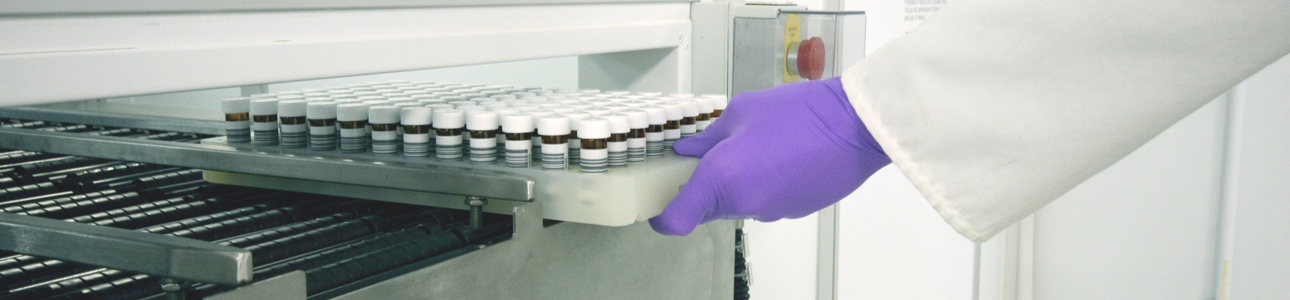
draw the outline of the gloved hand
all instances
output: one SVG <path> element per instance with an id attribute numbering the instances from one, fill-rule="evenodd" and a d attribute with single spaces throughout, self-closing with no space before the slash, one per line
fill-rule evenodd
<path id="1" fill-rule="evenodd" d="M 702 158 L 689 181 L 659 216 L 649 219 L 654 231 L 669 235 L 688 235 L 699 224 L 720 219 L 751 218 L 761 221 L 772 221 L 784 218 L 800 218 L 829 206 L 856 190 L 868 178 L 891 161 L 872 137 L 847 99 L 839 78 L 788 84 L 764 90 L 743 93 L 735 97 L 721 117 L 700 134 L 677 142 L 674 147 L 677 154 Z"/>

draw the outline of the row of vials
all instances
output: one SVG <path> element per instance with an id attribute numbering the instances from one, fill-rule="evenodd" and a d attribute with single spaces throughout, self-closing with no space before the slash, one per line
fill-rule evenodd
<path id="1" fill-rule="evenodd" d="M 695 95 L 586 90 L 559 90 L 491 85 L 473 85 L 421 82 L 388 82 L 327 89 L 294 91 L 223 99 L 228 142 L 349 153 L 368 153 L 414 157 L 433 157 L 440 161 L 468 161 L 473 164 L 501 164 L 514 168 L 529 168 L 534 163 L 544 170 L 563 170 L 576 163 L 584 173 L 602 173 L 613 167 L 624 167 L 651 157 L 662 157 L 676 141 L 702 131 L 720 116 L 728 101 L 725 95 Z"/>

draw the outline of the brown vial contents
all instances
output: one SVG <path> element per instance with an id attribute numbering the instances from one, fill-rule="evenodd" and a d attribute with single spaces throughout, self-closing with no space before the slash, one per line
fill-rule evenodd
<path id="1" fill-rule="evenodd" d="M 607 139 L 581 139 L 581 148 L 586 150 L 590 150 L 607 149 Z"/>
<path id="2" fill-rule="evenodd" d="M 626 135 L 627 138 L 631 139 L 640 138 L 644 138 L 645 136 L 646 129 L 642 128 L 634 128 L 629 131 Z M 658 131 L 661 132 L 661 126 Z"/>
<path id="3" fill-rule="evenodd" d="M 723 110 L 721 109 L 714 109 L 713 113 L 710 114 L 710 117 L 713 118 L 720 118 L 722 114 Z"/>
<path id="4" fill-rule="evenodd" d="M 663 129 L 666 130 L 678 130 L 680 129 L 681 121 L 679 120 L 669 120 L 663 125 Z"/>

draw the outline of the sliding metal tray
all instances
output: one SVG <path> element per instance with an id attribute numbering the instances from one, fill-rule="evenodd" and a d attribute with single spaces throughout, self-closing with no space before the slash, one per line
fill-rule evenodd
<path id="1" fill-rule="evenodd" d="M 671 154 L 623 167 L 612 168 L 605 174 L 582 174 L 576 165 L 566 170 L 542 170 L 537 165 L 527 168 L 510 168 L 496 164 L 472 164 L 467 161 L 439 161 L 431 157 L 411 158 L 398 155 L 348 154 L 332 151 L 325 152 L 246 144 L 229 144 L 223 136 L 202 140 L 203 145 L 223 148 L 243 154 L 264 157 L 290 158 L 290 164 L 281 166 L 293 174 L 339 172 L 334 174 L 320 174 L 336 178 L 322 182 L 298 179 L 293 176 L 255 174 L 250 172 L 206 171 L 205 176 L 208 182 L 284 190 L 442 207 L 466 208 L 462 196 L 478 196 L 492 199 L 515 200 L 537 200 L 543 202 L 546 219 L 610 226 L 624 226 L 656 216 L 676 194 L 696 167 L 698 160 Z M 345 178 L 369 177 L 364 181 L 394 181 L 400 174 L 383 174 L 376 168 L 368 168 L 370 173 L 324 170 L 318 166 L 332 163 L 434 169 L 461 174 L 472 174 L 492 180 L 508 179 L 527 180 L 533 184 L 528 198 L 489 196 L 509 193 L 485 192 L 483 182 L 422 178 L 418 180 L 399 180 L 399 186 L 346 183 Z M 506 201 L 490 201 L 484 211 L 507 214 L 517 203 Z"/>

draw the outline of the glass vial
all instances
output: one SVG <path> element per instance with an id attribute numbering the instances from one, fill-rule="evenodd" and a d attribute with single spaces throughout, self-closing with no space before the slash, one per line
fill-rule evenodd
<path id="1" fill-rule="evenodd" d="M 721 117 L 722 113 L 728 104 L 728 98 L 726 95 L 716 94 L 712 94 L 708 95 L 703 95 L 703 97 L 713 100 L 713 111 L 710 116 L 711 116 L 712 121 L 715 121 Z"/>
<path id="2" fill-rule="evenodd" d="M 666 123 L 665 123 L 663 128 L 664 134 L 664 151 L 672 151 L 674 143 L 681 138 L 681 119 L 683 119 L 683 109 L 681 105 L 673 103 L 666 103 L 661 105 L 665 110 Z"/>
<path id="3" fill-rule="evenodd" d="M 609 122 L 610 137 L 607 139 L 608 167 L 623 167 L 627 166 L 628 159 L 627 148 L 627 135 L 630 131 L 630 122 L 628 116 L 621 114 L 609 114 L 601 117 Z"/>
<path id="4" fill-rule="evenodd" d="M 390 155 L 398 153 L 400 142 L 399 128 L 400 124 L 400 111 L 398 107 L 394 106 L 373 106 L 368 109 L 368 114 L 371 132 L 371 149 L 373 153 Z"/>
<path id="5" fill-rule="evenodd" d="M 234 98 L 222 99 L 222 108 L 226 121 L 225 125 L 227 142 L 232 143 L 247 143 L 251 142 L 250 126 L 250 99 L 246 97 L 238 97 Z"/>
<path id="6" fill-rule="evenodd" d="M 252 138 L 252 144 L 260 146 L 270 146 L 278 144 L 278 101 L 275 97 L 270 99 L 261 99 L 251 100 L 250 107 Z"/>
<path id="7" fill-rule="evenodd" d="M 436 146 L 435 150 L 436 154 L 436 158 L 442 161 L 458 161 L 462 159 L 463 155 L 463 132 L 465 125 L 465 117 L 463 111 L 455 110 L 435 110 L 433 113 L 433 126 L 437 134 L 435 140 Z"/>
<path id="8" fill-rule="evenodd" d="M 308 133 L 309 129 L 306 123 L 306 108 L 307 102 L 300 100 L 285 100 L 278 103 L 280 145 L 285 148 L 305 148 L 308 144 Z"/>
<path id="9" fill-rule="evenodd" d="M 466 124 L 470 137 L 470 141 L 468 144 L 470 148 L 469 154 L 471 163 L 476 164 L 492 164 L 496 162 L 498 158 L 497 154 L 499 121 L 497 113 L 489 111 L 471 111 L 466 116 Z"/>
<path id="10" fill-rule="evenodd" d="M 665 108 L 654 106 L 642 108 L 647 114 L 649 126 L 646 129 L 645 135 L 646 141 L 646 157 L 663 157 L 664 153 L 665 134 L 664 127 L 667 122 Z"/>
<path id="11" fill-rule="evenodd" d="M 649 127 L 648 120 L 648 113 L 641 110 L 629 110 L 622 113 L 628 117 L 630 130 L 627 135 L 627 160 L 630 162 L 642 162 L 645 160 L 647 143 L 646 138 L 646 128 Z"/>
<path id="12" fill-rule="evenodd" d="M 526 168 L 530 166 L 531 158 L 531 137 L 534 130 L 534 119 L 532 115 L 524 114 L 509 114 L 501 116 L 502 130 L 505 135 L 505 166 L 515 168 Z"/>
<path id="13" fill-rule="evenodd" d="M 579 136 L 581 144 L 582 157 L 580 162 L 581 172 L 586 173 L 603 173 L 607 172 L 608 160 L 607 140 L 610 136 L 609 124 L 607 120 L 598 118 L 593 118 L 580 121 Z"/>
<path id="14" fill-rule="evenodd" d="M 545 170 L 563 170 L 568 168 L 568 137 L 571 131 L 569 118 L 562 116 L 547 116 L 538 119 L 537 128 L 542 143 L 541 148 L 541 168 Z"/>
<path id="15" fill-rule="evenodd" d="M 580 112 L 570 112 L 563 115 L 570 119 L 570 130 L 569 139 L 569 164 L 578 164 L 580 161 L 580 152 L 581 146 L 580 141 L 577 137 L 577 130 L 581 120 L 592 118 L 589 114 Z"/>
<path id="16" fill-rule="evenodd" d="M 695 119 L 696 127 L 697 132 L 703 132 L 712 122 L 711 115 L 714 111 L 713 100 L 705 97 L 699 97 L 694 99 L 698 106 L 699 113 Z"/>
<path id="17" fill-rule="evenodd" d="M 306 116 L 309 127 L 309 149 L 315 151 L 330 151 L 335 150 L 336 144 L 336 116 L 337 110 L 335 102 L 326 101 L 308 102 Z"/>
<path id="18" fill-rule="evenodd" d="M 423 157 L 428 156 L 431 150 L 433 132 L 431 131 L 432 111 L 430 108 L 422 107 L 406 107 L 400 110 L 400 121 L 403 131 L 403 152 L 405 157 Z"/>
<path id="19" fill-rule="evenodd" d="M 365 153 L 369 143 L 367 133 L 368 108 L 365 104 L 357 103 L 352 103 L 348 104 L 342 104 L 337 106 L 337 120 L 339 130 L 340 142 L 340 151 L 343 153 Z"/>
<path id="20" fill-rule="evenodd" d="M 532 133 L 531 145 L 532 149 L 531 152 L 534 156 L 531 158 L 535 161 L 540 161 L 541 145 L 541 140 L 539 135 L 537 131 L 537 120 L 543 117 L 554 115 L 554 111 L 538 110 L 526 111 L 526 113 L 534 116 L 534 130 Z"/>
<path id="21" fill-rule="evenodd" d="M 686 138 L 694 136 L 697 132 L 697 118 L 699 114 L 699 108 L 697 102 L 687 99 L 676 102 L 682 106 L 682 118 L 680 121 L 680 134 L 681 138 Z"/>

